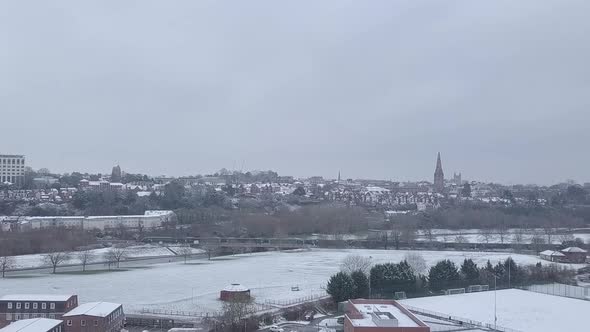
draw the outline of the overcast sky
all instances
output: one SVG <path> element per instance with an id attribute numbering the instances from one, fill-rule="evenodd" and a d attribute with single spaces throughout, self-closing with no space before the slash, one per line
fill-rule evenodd
<path id="1" fill-rule="evenodd" d="M 126 172 L 175 175 L 212 173 L 223 167 L 236 170 L 273 169 L 284 175 L 336 177 L 339 169 L 343 177 L 403 180 L 432 179 L 437 152 L 441 151 L 447 177 L 460 170 L 465 178 L 506 183 L 553 183 L 570 178 L 582 182 L 590 180 L 590 1 L 524 1 L 487 1 L 342 1 L 194 1 L 35 1 L 9 0 L 0 2 L 0 153 L 26 154 L 29 166 L 60 172 L 74 171 L 107 172 L 118 162 Z"/>

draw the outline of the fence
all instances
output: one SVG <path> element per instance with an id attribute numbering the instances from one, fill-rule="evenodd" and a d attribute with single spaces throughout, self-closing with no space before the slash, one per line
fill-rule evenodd
<path id="1" fill-rule="evenodd" d="M 177 316 L 184 317 L 201 318 L 219 317 L 222 314 L 218 312 L 193 312 L 187 311 L 171 310 L 167 310 L 151 308 L 142 308 L 140 312 L 142 314 L 158 315 L 165 316 Z"/>
<path id="2" fill-rule="evenodd" d="M 556 283 L 549 284 L 542 284 L 525 286 L 520 288 L 522 289 L 534 292 L 565 297 L 573 298 L 577 299 L 590 300 L 590 288 Z"/>
<path id="3" fill-rule="evenodd" d="M 473 320 L 460 317 L 437 312 L 414 307 L 410 306 L 404 304 L 404 307 L 414 313 L 448 321 L 459 322 L 465 325 L 469 325 L 475 327 L 488 329 L 492 331 L 505 332 L 521 332 L 521 331 L 493 324 L 485 323 L 478 321 Z"/>
<path id="4" fill-rule="evenodd" d="M 291 306 L 320 300 L 328 298 L 330 296 L 323 294 L 315 294 L 317 295 L 313 295 L 287 300 L 265 300 L 264 304 L 268 305 L 277 306 Z"/>

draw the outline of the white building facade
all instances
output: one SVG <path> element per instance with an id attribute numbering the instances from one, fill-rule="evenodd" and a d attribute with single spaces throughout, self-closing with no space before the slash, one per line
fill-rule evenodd
<path id="1" fill-rule="evenodd" d="M 24 230 L 30 229 L 32 230 L 56 227 L 73 228 L 77 228 L 85 230 L 98 230 L 102 231 L 110 229 L 124 228 L 137 230 L 142 229 L 146 230 L 161 227 L 166 223 L 174 221 L 176 216 L 173 211 L 165 210 L 154 210 L 150 211 L 145 211 L 144 215 L 99 216 L 62 216 L 40 217 L 26 217 L 20 226 Z"/>
<path id="2" fill-rule="evenodd" d="M 0 182 L 14 184 L 20 187 L 24 184 L 25 168 L 25 155 L 0 155 Z"/>

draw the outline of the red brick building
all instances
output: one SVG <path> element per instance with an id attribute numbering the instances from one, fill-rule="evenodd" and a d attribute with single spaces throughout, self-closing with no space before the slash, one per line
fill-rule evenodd
<path id="1" fill-rule="evenodd" d="M 44 318 L 35 318 L 31 319 L 20 320 L 12 323 L 4 328 L 0 329 L 0 332 L 64 332 L 63 321 L 59 320 Z"/>
<path id="2" fill-rule="evenodd" d="M 565 256 L 566 257 L 566 261 L 570 263 L 586 263 L 587 251 L 578 247 L 569 247 L 562 250 L 561 251 Z"/>
<path id="3" fill-rule="evenodd" d="M 50 295 L 28 294 L 13 294 L 0 297 L 0 328 L 19 320 L 34 318 L 47 318 L 61 320 L 62 315 L 78 306 L 78 300 L 76 295 Z"/>
<path id="4" fill-rule="evenodd" d="M 430 328 L 414 315 L 400 304 L 393 300 L 373 300 L 357 299 L 355 300 L 349 300 L 346 307 L 347 314 L 345 315 L 344 326 L 344 332 L 430 332 Z"/>
<path id="5" fill-rule="evenodd" d="M 220 300 L 225 301 L 240 300 L 244 301 L 250 299 L 250 289 L 239 284 L 232 284 L 220 291 Z"/>
<path id="6" fill-rule="evenodd" d="M 121 303 L 120 304 L 105 302 L 93 302 L 91 303 L 86 303 L 81 305 L 63 315 L 63 319 L 65 323 L 65 332 L 119 332 L 124 326 L 125 317 Z"/>

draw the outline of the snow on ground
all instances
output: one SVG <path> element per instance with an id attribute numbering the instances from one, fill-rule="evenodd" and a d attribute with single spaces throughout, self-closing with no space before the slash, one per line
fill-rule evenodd
<path id="1" fill-rule="evenodd" d="M 433 229 L 432 232 L 434 241 L 443 242 L 456 242 L 456 236 L 461 235 L 468 243 L 486 243 L 486 241 L 481 235 L 481 229 Z M 522 243 L 530 243 L 533 235 L 541 236 L 545 241 L 547 238 L 542 229 L 529 229 L 523 234 Z M 590 239 L 590 233 L 571 233 L 572 238 L 579 238 L 586 243 L 589 243 Z M 512 243 L 516 229 L 508 229 L 507 233 L 504 237 L 504 243 Z M 552 236 L 551 242 L 554 244 L 561 244 L 565 237 L 561 234 L 556 234 Z M 487 239 L 487 243 L 501 243 L 502 241 L 500 237 L 496 232 L 491 237 Z M 418 241 L 427 241 L 428 238 L 423 231 L 418 231 Z M 558 229 L 555 231 L 567 231 L 567 229 Z"/>
<path id="2" fill-rule="evenodd" d="M 590 310 L 590 301 L 580 300 L 543 294 L 521 290 L 512 289 L 497 291 L 497 325 L 526 332 L 587 331 L 587 314 Z M 410 299 L 401 301 L 403 304 L 440 313 L 466 318 L 490 324 L 494 324 L 494 291 L 473 293 Z"/>
<path id="3" fill-rule="evenodd" d="M 179 262 L 156 264 L 121 272 L 82 275 L 62 274 L 53 275 L 45 273 L 33 278 L 8 278 L 0 283 L 0 295 L 11 293 L 44 293 L 56 294 L 73 293 L 79 295 L 80 302 L 99 301 L 115 302 L 124 304 L 127 312 L 137 311 L 146 308 L 161 310 L 174 310 L 208 312 L 219 311 L 220 303 L 217 299 L 221 289 L 232 283 L 239 283 L 249 288 L 259 304 L 268 300 L 277 301 L 292 301 L 305 297 L 325 295 L 324 287 L 329 277 L 338 271 L 340 262 L 348 255 L 355 254 L 372 257 L 373 263 L 399 262 L 408 251 L 382 250 L 341 250 L 315 249 L 310 251 L 278 252 L 269 252 L 218 257 L 210 261 L 204 260 L 193 260 L 186 264 Z M 493 263 L 511 256 L 518 263 L 533 264 L 539 261 L 537 257 L 525 255 L 482 252 L 431 251 L 420 251 L 429 266 L 443 259 L 450 259 L 459 264 L 466 258 L 472 258 L 479 264 L 484 264 L 489 258 Z M 291 291 L 291 286 L 299 286 L 300 291 Z"/>
<path id="4" fill-rule="evenodd" d="M 148 257 L 167 256 L 174 255 L 172 251 L 163 246 L 151 245 L 137 245 L 127 247 L 128 254 L 128 258 Z M 29 255 L 12 256 L 14 257 L 17 268 L 32 268 L 46 266 L 44 262 L 44 254 L 33 254 Z M 104 256 L 111 248 L 100 248 L 91 250 L 92 255 L 96 258 L 97 261 L 105 261 Z M 71 255 L 73 257 L 66 264 L 79 264 L 80 262 L 74 251 Z M 194 254 L 202 253 L 203 250 L 192 248 Z M 173 250 L 177 247 L 169 247 Z"/>

